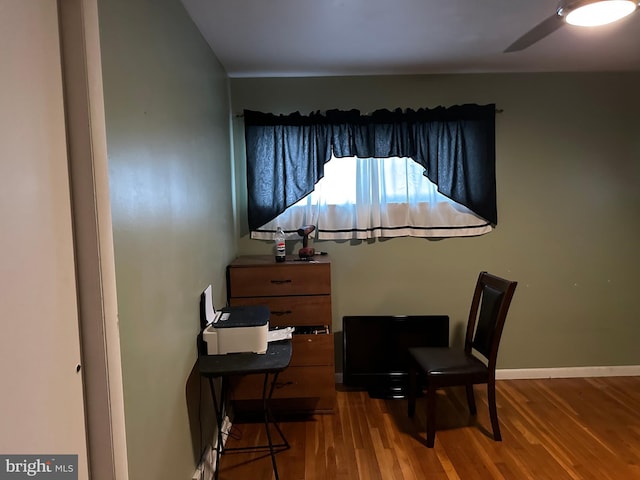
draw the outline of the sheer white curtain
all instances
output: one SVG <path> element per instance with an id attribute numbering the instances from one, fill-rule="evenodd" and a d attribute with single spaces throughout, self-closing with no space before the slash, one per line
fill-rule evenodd
<path id="1" fill-rule="evenodd" d="M 288 232 L 295 231 L 302 225 L 312 224 L 316 226 L 315 239 L 362 239 L 409 236 L 420 237 L 444 237 L 480 235 L 491 231 L 492 227 L 487 221 L 476 215 L 467 208 L 454 202 L 438 192 L 435 185 L 423 175 L 423 168 L 410 158 L 365 159 L 333 157 L 325 166 L 325 177 L 317 183 L 314 191 L 273 220 L 251 234 L 252 238 L 271 239 L 278 225 Z"/>

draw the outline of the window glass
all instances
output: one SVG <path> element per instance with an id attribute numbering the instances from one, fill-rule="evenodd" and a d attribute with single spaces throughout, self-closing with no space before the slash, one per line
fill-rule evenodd
<path id="1" fill-rule="evenodd" d="M 316 225 L 315 237 L 321 239 L 357 239 L 406 236 L 434 237 L 466 236 L 484 234 L 493 228 L 482 218 L 438 192 L 436 186 L 423 174 L 424 168 L 410 158 L 362 159 L 350 158 L 333 158 L 325 165 L 324 176 L 316 185 L 315 190 L 256 232 L 252 232 L 252 238 L 271 238 L 277 226 L 281 226 L 285 231 L 294 232 L 302 225 L 311 224 Z"/>

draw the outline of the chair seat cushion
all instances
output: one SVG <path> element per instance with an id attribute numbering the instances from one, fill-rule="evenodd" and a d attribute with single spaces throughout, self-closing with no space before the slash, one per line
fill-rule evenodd
<path id="1" fill-rule="evenodd" d="M 409 348 L 409 352 L 418 366 L 427 376 L 427 383 L 435 383 L 442 386 L 469 383 L 486 383 L 488 379 L 488 369 L 486 365 L 472 355 L 468 355 L 461 349 L 426 347 Z"/>

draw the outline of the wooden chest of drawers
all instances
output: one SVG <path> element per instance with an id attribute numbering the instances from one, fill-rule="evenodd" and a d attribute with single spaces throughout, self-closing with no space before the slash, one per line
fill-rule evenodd
<path id="1" fill-rule="evenodd" d="M 260 304 L 270 307 L 270 328 L 292 326 L 297 330 L 293 337 L 293 356 L 289 367 L 280 374 L 273 396 L 273 409 L 298 413 L 326 413 L 334 411 L 335 398 L 334 342 L 332 330 L 331 301 L 331 280 L 330 261 L 324 257 L 317 257 L 311 262 L 300 262 L 289 256 L 285 263 L 276 263 L 273 256 L 244 256 L 238 258 L 227 267 L 227 284 L 228 298 L 230 306 Z M 236 411 L 248 411 L 261 409 L 262 376 L 246 376 L 234 380 L 232 398 Z"/>

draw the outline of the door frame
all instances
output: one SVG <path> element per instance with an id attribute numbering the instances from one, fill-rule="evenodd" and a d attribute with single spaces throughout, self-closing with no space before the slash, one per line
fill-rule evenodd
<path id="1" fill-rule="evenodd" d="M 108 179 L 108 165 L 98 17 L 98 0 L 57 0 L 69 166 L 75 256 L 76 260 L 78 306 L 89 468 L 89 477 L 93 480 L 128 480 L 128 474 L 123 389 L 117 309 L 114 250 Z"/>

